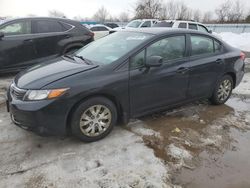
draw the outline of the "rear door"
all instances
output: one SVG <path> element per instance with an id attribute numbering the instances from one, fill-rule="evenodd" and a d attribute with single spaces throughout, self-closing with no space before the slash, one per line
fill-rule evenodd
<path id="1" fill-rule="evenodd" d="M 222 54 L 222 46 L 219 41 L 214 40 L 214 39 L 204 35 L 196 35 L 191 34 L 190 37 L 190 60 L 189 64 L 190 80 L 188 92 L 189 97 L 196 98 L 210 96 L 214 88 L 216 82 L 219 77 L 222 73 L 224 69 L 224 57 Z"/>
<path id="2" fill-rule="evenodd" d="M 1 70 L 6 69 L 12 69 L 24 67 L 28 66 L 36 57 L 36 55 L 34 49 L 33 37 L 34 37 L 31 32 L 31 21 L 29 20 L 17 20 L 19 21 L 14 21 L 4 25 L 0 27 L 0 32 L 4 32 L 4 37 L 0 39 L 0 68 Z"/>
<path id="3" fill-rule="evenodd" d="M 35 48 L 37 54 L 37 58 L 40 60 L 46 58 L 58 56 L 61 52 L 64 44 L 61 41 L 65 39 L 66 40 L 72 36 L 67 32 L 67 28 L 64 27 L 62 23 L 56 20 L 50 20 L 42 19 L 40 20 L 34 20 L 33 22 L 34 28 L 34 32 L 36 36 L 34 40 Z"/>
<path id="4" fill-rule="evenodd" d="M 133 116 L 139 116 L 146 113 L 155 110 L 153 109 L 163 108 L 168 105 L 180 102 L 186 99 L 187 90 L 188 86 L 188 72 L 185 68 L 187 60 L 186 55 L 185 45 L 186 43 L 185 39 L 185 35 L 181 35 L 177 36 L 167 37 L 155 42 L 149 46 L 145 49 L 133 56 L 130 60 L 130 80 L 129 84 L 130 98 L 130 111 Z M 145 67 L 145 61 L 151 56 L 161 56 L 163 59 L 163 65 L 159 67 L 153 67 L 149 68 Z"/>

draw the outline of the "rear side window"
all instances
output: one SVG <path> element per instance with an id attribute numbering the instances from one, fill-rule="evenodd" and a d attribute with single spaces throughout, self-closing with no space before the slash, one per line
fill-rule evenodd
<path id="1" fill-rule="evenodd" d="M 193 24 L 189 23 L 189 29 L 196 30 L 198 30 L 197 25 L 198 24 Z"/>
<path id="2" fill-rule="evenodd" d="M 165 62 L 167 61 L 183 58 L 185 54 L 185 36 L 172 36 L 174 37 L 169 37 L 158 41 L 154 43 L 150 46 L 147 49 L 147 57 L 154 56 L 162 56 Z"/>
<path id="3" fill-rule="evenodd" d="M 185 28 L 186 30 L 187 26 L 187 23 L 180 23 L 178 27 L 179 28 Z"/>
<path id="4" fill-rule="evenodd" d="M 107 31 L 109 30 L 105 27 L 98 27 L 98 30 L 101 31 Z"/>
<path id="5" fill-rule="evenodd" d="M 198 25 L 198 27 L 199 31 L 208 32 L 208 31 L 204 26 L 200 25 Z"/>
<path id="6" fill-rule="evenodd" d="M 175 22 L 168 22 L 162 21 L 164 22 L 155 23 L 157 24 L 153 25 L 153 27 L 172 27 L 174 23 Z"/>
<path id="7" fill-rule="evenodd" d="M 12 24 L 7 25 L 0 29 L 0 32 L 3 32 L 6 36 L 15 35 L 30 34 L 31 32 L 31 22 L 29 21 L 19 21 L 21 22 L 10 23 Z"/>
<path id="8" fill-rule="evenodd" d="M 62 27 L 63 31 L 67 31 L 71 29 L 72 29 L 73 26 L 69 24 L 62 22 L 59 23 L 63 26 Z"/>
<path id="9" fill-rule="evenodd" d="M 201 55 L 207 54 L 214 53 L 213 40 L 207 37 L 199 36 L 191 36 L 191 54 L 192 56 Z"/>
<path id="10" fill-rule="evenodd" d="M 44 20 L 39 20 L 35 22 L 36 24 L 36 33 L 47 33 L 56 32 L 60 32 L 64 31 L 63 27 L 60 23 L 56 21 Z"/>

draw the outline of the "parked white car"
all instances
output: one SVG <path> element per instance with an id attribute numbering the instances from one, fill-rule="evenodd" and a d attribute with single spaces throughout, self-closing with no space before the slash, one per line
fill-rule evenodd
<path id="1" fill-rule="evenodd" d="M 159 21 L 154 25 L 152 26 L 155 27 L 161 27 L 178 28 L 189 29 L 201 31 L 208 33 L 212 33 L 213 32 L 209 30 L 204 24 L 197 22 L 193 21 L 177 20 L 162 20 L 164 21 Z"/>
<path id="2" fill-rule="evenodd" d="M 134 20 L 128 23 L 125 27 L 126 28 L 139 28 L 152 27 L 156 22 L 157 24 L 157 19 L 136 19 L 138 20 Z"/>
<path id="3" fill-rule="evenodd" d="M 108 35 L 110 30 L 112 30 L 112 28 L 106 26 L 101 24 L 95 24 L 97 25 L 92 25 L 88 28 L 93 32 L 94 32 L 95 36 L 94 34 L 94 40 L 96 40 L 105 36 Z"/>

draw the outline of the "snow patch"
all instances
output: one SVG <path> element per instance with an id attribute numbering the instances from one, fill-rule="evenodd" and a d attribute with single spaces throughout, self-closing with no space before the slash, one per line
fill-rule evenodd
<path id="1" fill-rule="evenodd" d="M 170 144 L 167 148 L 167 153 L 172 157 L 180 160 L 185 159 L 183 160 L 187 159 L 190 160 L 194 157 L 190 154 L 190 152 L 185 149 L 181 147 L 178 147 L 173 144 Z"/>
<path id="2" fill-rule="evenodd" d="M 250 33 L 245 33 L 237 34 L 230 32 L 223 32 L 218 34 L 222 39 L 223 40 L 232 46 L 240 49 L 244 51 L 246 51 L 250 52 Z"/>
<path id="3" fill-rule="evenodd" d="M 250 96 L 250 73 L 246 73 L 243 78 L 243 79 L 238 87 L 236 87 L 233 91 L 234 94 L 243 95 L 245 95 Z"/>

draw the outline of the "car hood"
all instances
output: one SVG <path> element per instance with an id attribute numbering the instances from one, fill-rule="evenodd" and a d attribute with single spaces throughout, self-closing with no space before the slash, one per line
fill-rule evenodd
<path id="1" fill-rule="evenodd" d="M 38 64 L 20 73 L 15 77 L 14 81 L 17 86 L 18 87 L 24 89 L 40 89 L 45 86 L 51 83 L 69 76 L 82 72 L 96 68 L 99 65 L 88 65 L 84 63 L 77 63 L 70 60 L 71 59 L 67 60 L 62 58 L 57 58 L 57 59 L 50 61 L 50 62 Z"/>

